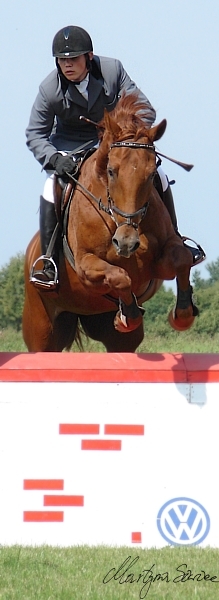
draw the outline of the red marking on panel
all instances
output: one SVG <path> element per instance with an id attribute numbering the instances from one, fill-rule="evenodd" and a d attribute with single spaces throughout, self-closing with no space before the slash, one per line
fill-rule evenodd
<path id="1" fill-rule="evenodd" d="M 132 544 L 133 543 L 141 543 L 142 541 L 142 536 L 141 532 L 132 532 L 131 537 Z"/>
<path id="2" fill-rule="evenodd" d="M 98 424 L 80 424 L 71 423 L 67 424 L 60 424 L 59 427 L 59 434 L 69 434 L 73 435 L 82 434 L 93 434 L 98 435 L 99 433 L 99 428 L 100 428 Z"/>
<path id="3" fill-rule="evenodd" d="M 106 424 L 104 427 L 104 433 L 108 435 L 144 435 L 144 425 L 136 425 L 110 424 Z"/>
<path id="4" fill-rule="evenodd" d="M 44 506 L 84 506 L 84 496 L 70 495 L 44 495 Z"/>
<path id="5" fill-rule="evenodd" d="M 46 511 L 24 511 L 23 516 L 23 521 L 26 522 L 63 522 L 64 520 L 64 515 L 63 511 L 50 511 L 52 512 Z"/>
<path id="6" fill-rule="evenodd" d="M 63 490 L 64 488 L 64 480 L 41 479 L 25 479 L 23 483 L 23 489 L 26 490 Z"/>
<path id="7" fill-rule="evenodd" d="M 121 440 L 105 440 L 99 439 L 97 440 L 82 440 L 81 445 L 81 449 L 84 450 L 105 450 L 103 451 L 112 450 L 117 450 L 115 451 L 121 450 Z"/>

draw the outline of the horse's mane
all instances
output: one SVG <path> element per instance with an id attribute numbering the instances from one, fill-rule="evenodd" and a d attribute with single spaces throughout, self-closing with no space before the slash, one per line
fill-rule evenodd
<path id="1" fill-rule="evenodd" d="M 116 141 L 125 140 L 131 138 L 136 141 L 141 137 L 148 136 L 149 127 L 147 121 L 151 116 L 151 106 L 149 103 L 140 101 L 136 93 L 130 94 L 123 93 L 118 103 L 115 108 L 111 113 L 105 112 L 103 120 L 99 123 L 100 131 L 99 137 L 100 141 L 100 145 L 96 159 L 96 170 L 99 177 L 105 177 L 109 149 L 111 144 Z"/>

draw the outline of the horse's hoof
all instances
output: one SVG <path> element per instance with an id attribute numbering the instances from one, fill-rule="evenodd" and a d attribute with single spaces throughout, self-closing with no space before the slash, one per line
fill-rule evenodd
<path id="1" fill-rule="evenodd" d="M 145 309 L 137 304 L 136 296 L 132 293 L 133 299 L 132 304 L 127 305 L 119 299 L 119 310 L 116 314 L 114 321 L 114 326 L 116 330 L 122 333 L 127 333 L 135 330 L 142 324 L 143 316 Z"/>
<path id="2" fill-rule="evenodd" d="M 189 329 L 193 325 L 195 318 L 193 315 L 184 319 L 179 317 L 175 317 L 175 310 L 171 310 L 168 316 L 168 321 L 170 325 L 174 330 L 179 331 L 185 331 Z"/>
<path id="3" fill-rule="evenodd" d="M 130 318 L 126 318 L 123 314 L 121 317 L 121 313 L 122 312 L 118 311 L 114 319 L 114 326 L 117 331 L 121 333 L 128 333 L 137 329 L 142 323 L 142 315 L 140 315 L 136 318 L 134 319 Z"/>

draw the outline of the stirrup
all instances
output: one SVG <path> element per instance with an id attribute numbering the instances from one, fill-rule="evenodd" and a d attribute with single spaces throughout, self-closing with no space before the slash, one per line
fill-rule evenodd
<path id="1" fill-rule="evenodd" d="M 185 236 L 181 236 L 185 247 L 189 249 L 191 252 L 193 256 L 193 265 L 191 266 L 195 266 L 203 262 L 206 258 L 206 254 L 202 247 L 192 239 Z M 193 247 L 188 244 L 185 243 L 187 240 L 193 242 L 195 245 L 196 243 L 196 248 Z"/>
<path id="2" fill-rule="evenodd" d="M 29 281 L 35 285 L 35 287 L 49 291 L 51 291 L 56 290 L 59 282 L 58 277 L 58 270 L 55 262 L 52 257 L 48 257 L 45 255 L 43 255 L 38 258 L 35 261 L 32 266 L 30 273 Z M 46 271 L 45 269 L 41 270 L 35 270 L 36 264 L 40 261 L 46 261 L 51 263 L 51 271 L 54 272 L 54 277 L 50 281 L 50 279 L 43 281 L 39 278 L 40 274 L 42 276 L 46 275 Z"/>

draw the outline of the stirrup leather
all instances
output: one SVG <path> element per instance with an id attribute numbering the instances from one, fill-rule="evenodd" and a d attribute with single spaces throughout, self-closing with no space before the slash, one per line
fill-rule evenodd
<path id="1" fill-rule="evenodd" d="M 58 270 L 55 262 L 52 257 L 49 257 L 45 255 L 41 255 L 40 257 L 36 259 L 32 266 L 30 273 L 29 281 L 35 285 L 35 287 L 41 288 L 42 289 L 52 291 L 50 290 L 55 290 L 57 287 L 59 282 L 58 277 Z M 36 270 L 36 266 L 39 261 L 45 261 L 51 263 L 51 269 L 52 273 L 54 270 L 54 275 L 53 279 L 46 281 L 47 280 L 43 281 L 38 277 L 41 275 L 46 275 L 46 271 L 45 269 L 41 270 Z"/>

